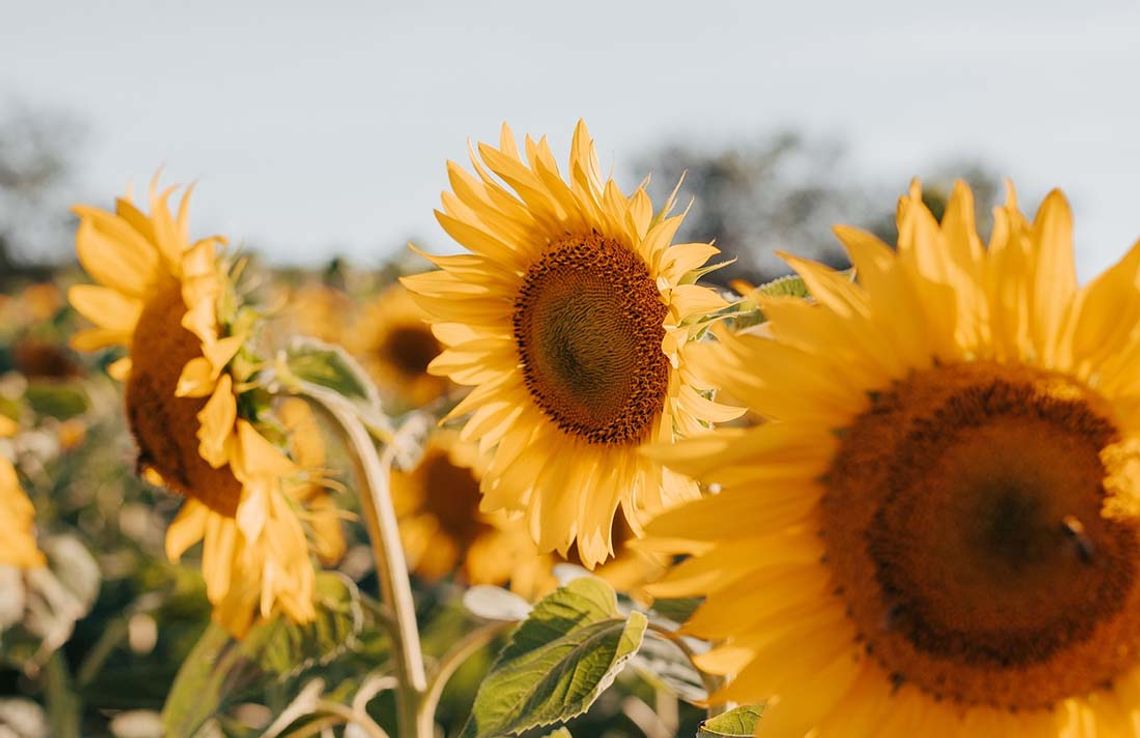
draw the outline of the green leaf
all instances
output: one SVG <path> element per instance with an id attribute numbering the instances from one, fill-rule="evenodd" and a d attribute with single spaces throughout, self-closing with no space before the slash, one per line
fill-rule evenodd
<path id="1" fill-rule="evenodd" d="M 313 622 L 299 626 L 283 618 L 276 618 L 251 630 L 245 641 L 258 647 L 257 663 L 263 669 L 285 677 L 325 663 L 355 646 L 364 625 L 364 615 L 359 590 L 350 579 L 336 572 L 323 572 L 317 576 L 315 587 L 317 614 Z"/>
<path id="2" fill-rule="evenodd" d="M 363 608 L 357 588 L 347 577 L 333 572 L 323 572 L 316 577 L 315 590 L 317 616 L 311 624 L 297 625 L 280 616 L 255 626 L 241 641 L 236 641 L 219 625 L 211 623 L 182 665 L 174 681 L 162 713 L 163 725 L 167 736 L 193 736 L 207 721 L 224 708 L 229 700 L 268 675 L 278 679 L 290 677 L 314 666 L 322 665 L 355 646 L 364 623 Z"/>
<path id="3" fill-rule="evenodd" d="M 162 721 L 165 735 L 188 738 L 194 735 L 220 707 L 226 694 L 231 675 L 241 660 L 239 644 L 233 640 L 223 628 L 211 622 L 180 668 L 171 687 L 162 712 Z"/>
<path id="4" fill-rule="evenodd" d="M 768 282 L 756 289 L 759 293 L 766 296 L 785 296 L 803 298 L 809 297 L 810 293 L 803 279 L 798 275 L 788 275 Z"/>
<path id="5" fill-rule="evenodd" d="M 611 683 L 639 648 L 647 625 L 645 615 L 635 611 L 625 616 L 618 610 L 615 593 L 608 584 L 594 577 L 583 577 L 572 581 L 538 603 L 529 616 L 516 630 L 479 689 L 468 721 L 462 733 L 463 738 L 489 738 L 560 723 L 583 713 Z"/>
<path id="6" fill-rule="evenodd" d="M 704 680 L 686 655 L 672 641 L 662 638 L 647 638 L 637 655 L 631 660 L 630 665 L 642 679 L 655 688 L 667 689 L 681 699 L 692 704 L 699 704 L 706 700 L 708 695 Z"/>
<path id="7" fill-rule="evenodd" d="M 698 730 L 697 738 L 751 738 L 755 733 L 755 727 L 763 712 L 763 705 L 738 707 L 701 723 Z"/>
<path id="8" fill-rule="evenodd" d="M 682 623 L 688 620 L 704 601 L 704 597 L 690 597 L 686 598 L 663 598 L 654 600 L 650 611 L 675 623 Z"/>
<path id="9" fill-rule="evenodd" d="M 286 366 L 297 379 L 330 389 L 349 399 L 364 402 L 371 406 L 376 406 L 378 402 L 376 389 L 363 368 L 343 348 L 311 338 L 297 338 L 286 353 Z"/>
<path id="10" fill-rule="evenodd" d="M 61 420 L 66 420 L 82 414 L 89 408 L 89 401 L 87 396 L 80 388 L 66 384 L 53 383 L 34 383 L 27 386 L 24 397 L 26 401 L 36 414 L 49 416 Z"/>

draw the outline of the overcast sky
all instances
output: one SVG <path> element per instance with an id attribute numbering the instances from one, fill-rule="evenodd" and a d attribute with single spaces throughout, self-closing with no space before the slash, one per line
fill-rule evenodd
<path id="1" fill-rule="evenodd" d="M 598 141 L 603 166 L 623 167 L 657 141 L 684 138 L 713 145 L 790 125 L 850 142 L 855 166 L 901 192 L 911 175 L 949 157 L 980 158 L 1036 195 L 1056 184 L 1067 190 L 1076 208 L 1079 258 L 1085 278 L 1117 257 L 1140 235 L 1140 2 L 1005 2 L 969 0 L 935 4 L 900 0 L 753 2 L 436 2 L 395 6 L 385 2 L 93 0 L 0 0 L 0 105 L 13 100 L 68 109 L 90 126 L 81 172 L 85 192 L 108 199 L 131 181 L 143 185 L 160 164 L 171 181 L 199 180 L 196 219 L 202 231 L 222 229 L 238 242 L 257 244 L 277 259 L 314 261 L 339 249 L 366 263 L 378 261 L 413 235 L 437 250 L 447 243 L 430 215 L 446 182 L 444 161 L 465 156 L 467 138 L 495 139 L 500 121 L 509 120 L 518 132 L 549 133 L 562 159 L 575 120 L 584 116 Z"/>

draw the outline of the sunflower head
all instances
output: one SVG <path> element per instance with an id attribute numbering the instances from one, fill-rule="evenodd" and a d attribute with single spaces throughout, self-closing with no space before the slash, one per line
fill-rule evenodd
<path id="1" fill-rule="evenodd" d="M 436 580 L 453 573 L 469 585 L 509 586 L 513 592 L 532 599 L 547 593 L 558 585 L 551 572 L 551 557 L 538 554 L 523 522 L 500 512 L 484 513 L 479 510 L 479 485 L 485 468 L 473 444 L 461 441 L 456 431 L 442 430 L 433 434 L 417 467 L 409 472 L 393 470 L 391 487 L 409 567 L 418 575 L 429 580 Z"/>
<path id="2" fill-rule="evenodd" d="M 389 287 L 363 307 L 349 347 L 372 377 L 383 394 L 404 406 L 417 407 L 429 404 L 444 395 L 452 385 L 446 378 L 429 373 L 428 366 L 441 352 L 442 346 L 434 335 L 423 311 L 401 285 L 396 284 Z"/>
<path id="3" fill-rule="evenodd" d="M 574 135 L 567 177 L 563 179 L 546 140 L 525 139 L 525 159 L 506 125 L 498 148 L 481 143 L 472 157 L 473 174 L 452 163 L 448 167 L 453 192 L 445 192 L 438 222 L 471 253 L 429 258 L 441 271 L 404 278 L 445 349 L 428 371 L 475 388 L 450 417 L 472 414 L 462 434 L 490 458 L 483 482 L 483 509 L 524 512 L 532 536 L 542 550 L 567 552 L 576 539 L 583 563 L 591 567 L 612 554 L 611 527 L 619 505 L 636 527 L 647 514 L 698 493 L 695 485 L 640 454 L 640 447 L 700 432 L 713 422 L 735 417 L 736 412 L 709 401 L 709 385 L 687 365 L 684 351 L 708 314 L 726 305 L 713 291 L 695 285 L 695 272 L 717 250 L 708 244 L 671 244 L 683 216 L 669 216 L 672 201 L 655 214 L 644 185 L 627 195 L 600 174 L 594 145 L 583 123 Z"/>
<path id="4" fill-rule="evenodd" d="M 725 431 L 660 452 L 669 465 L 722 488 L 719 494 L 666 513 L 650 525 L 647 547 L 692 555 L 652 589 L 657 596 L 704 595 L 705 602 L 685 628 L 718 644 L 699 660 L 707 671 L 735 677 L 720 698 L 770 704 L 759 731 L 774 735 L 1132 735 L 1128 714 L 1140 687 L 1140 520 L 1136 503 L 1140 489 L 1140 335 L 1133 329 L 1140 314 L 1140 245 L 1090 285 L 1076 284 L 1069 207 L 1059 192 L 1050 193 L 1031 223 L 1018 210 L 1014 198 L 997 210 L 988 248 L 976 234 L 970 191 L 958 184 L 939 223 L 923 204 L 918 186 L 900 202 L 896 251 L 860 230 L 837 228 L 859 276 L 856 282 L 819 264 L 789 257 L 815 300 L 759 296 L 767 322 L 764 333 L 738 334 L 695 358 L 767 421 L 754 429 Z"/>
<path id="5" fill-rule="evenodd" d="M 45 567 L 46 561 L 36 542 L 35 533 L 35 510 L 20 484 L 15 467 L 11 461 L 0 452 L 0 565 L 26 569 Z M 14 435 L 18 429 L 17 423 L 0 414 L 0 439 Z"/>
<path id="6" fill-rule="evenodd" d="M 419 575 L 431 580 L 438 579 L 460 568 L 465 576 L 480 566 L 475 550 L 481 539 L 495 535 L 496 529 L 487 516 L 479 512 L 479 466 L 475 449 L 472 445 L 461 442 L 454 431 L 439 431 L 430 438 L 420 462 L 411 471 L 393 470 L 391 476 L 391 493 L 400 524 L 401 535 L 410 568 Z"/>
<path id="7" fill-rule="evenodd" d="M 77 250 L 82 265 L 99 284 L 72 287 L 71 303 L 97 327 L 77 335 L 72 343 L 79 349 L 123 346 L 128 354 L 112 366 L 112 374 L 125 381 L 126 416 L 139 450 L 139 465 L 148 478 L 188 498 L 168 533 L 167 552 L 175 559 L 197 540 L 204 540 L 203 568 L 216 617 L 238 636 L 246 631 L 257 613 L 267 617 L 279 607 L 291 618 L 301 622 L 313 618 L 312 587 L 314 572 L 306 529 L 297 514 L 297 498 L 324 499 L 301 493 L 307 473 L 298 458 L 305 454 L 280 439 L 279 425 L 258 381 L 259 360 L 254 340 L 259 315 L 235 288 L 234 261 L 219 249 L 224 241 L 216 236 L 192 242 L 188 238 L 188 195 L 182 199 L 175 216 L 168 207 L 171 190 L 159 193 L 152 188 L 150 214 L 143 213 L 127 198 L 119 199 L 113 212 L 80 205 Z"/>

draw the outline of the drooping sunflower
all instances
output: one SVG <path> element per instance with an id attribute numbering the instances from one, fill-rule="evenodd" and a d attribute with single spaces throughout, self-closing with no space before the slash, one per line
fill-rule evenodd
<path id="1" fill-rule="evenodd" d="M 402 406 L 419 407 L 428 404 L 445 394 L 452 385 L 446 378 L 428 372 L 429 364 L 443 351 L 440 342 L 433 334 L 424 312 L 401 285 L 396 284 L 387 288 L 363 307 L 348 347 L 369 373 L 384 396 L 398 400 Z"/>
<path id="2" fill-rule="evenodd" d="M 602 180 L 593 143 L 582 122 L 574 133 L 567 181 L 562 178 L 547 141 L 526 139 L 524 162 L 509 128 L 504 125 L 499 149 L 482 143 L 473 157 L 474 176 L 453 162 L 447 165 L 453 192 L 445 192 L 437 218 L 445 230 L 472 253 L 450 256 L 427 256 L 441 270 L 403 279 L 430 317 L 435 334 L 447 348 L 428 370 L 474 388 L 449 417 L 471 415 L 462 432 L 490 457 L 483 487 L 483 509 L 524 511 L 532 537 L 543 551 L 567 552 L 576 539 L 584 565 L 592 567 L 612 554 L 610 530 L 618 506 L 635 527 L 650 514 L 698 494 L 697 486 L 638 452 L 644 446 L 694 434 L 737 413 L 708 399 L 709 386 L 685 361 L 685 351 L 700 318 L 726 305 L 716 292 L 694 284 L 696 271 L 718 250 L 709 244 L 670 245 L 683 216 L 669 216 L 673 198 L 656 215 L 644 184 L 626 196 L 612 180 Z"/>
<path id="3" fill-rule="evenodd" d="M 856 269 L 857 281 L 814 262 L 788 257 L 815 297 L 812 303 L 792 298 L 759 298 L 768 321 L 764 335 L 739 335 L 703 351 L 699 360 L 769 422 L 747 430 L 721 431 L 661 453 L 677 469 L 721 486 L 720 493 L 668 512 L 650 524 L 645 546 L 691 556 L 651 590 L 658 596 L 702 595 L 707 598 L 685 629 L 715 642 L 699 665 L 733 680 L 718 697 L 745 702 L 768 701 L 758 734 L 780 736 L 1021 736 L 1140 736 L 1140 436 L 1140 243 L 1116 266 L 1083 287 L 1075 279 L 1070 208 L 1059 191 L 1048 195 L 1031 224 L 1019 211 L 1011 189 L 1007 205 L 998 208 L 988 248 L 976 234 L 972 194 L 959 183 L 940 224 L 923 204 L 917 184 L 899 204 L 897 251 L 858 229 L 836 229 Z"/>
<path id="4" fill-rule="evenodd" d="M 21 486 L 13 463 L 5 456 L 0 453 L 0 566 L 9 566 L 19 569 L 33 569 L 45 566 L 46 561 L 36 542 L 35 533 L 35 509 Z M 17 425 L 7 417 L 0 415 L 0 439 L 17 433 Z"/>
<path id="5" fill-rule="evenodd" d="M 223 240 L 215 236 L 190 243 L 188 236 L 189 193 L 182 198 L 176 217 L 167 206 L 172 189 L 158 194 L 152 187 L 150 215 L 141 211 L 127 198 L 118 198 L 114 212 L 78 205 L 77 253 L 82 266 L 100 285 L 75 285 L 69 295 L 74 307 L 97 326 L 74 336 L 73 345 L 84 350 L 123 345 L 129 354 L 111 366 L 112 374 L 125 382 L 126 415 L 139 451 L 138 465 L 149 478 L 188 498 L 167 533 L 167 553 L 175 559 L 197 540 L 204 541 L 202 568 L 216 619 L 240 637 L 257 615 L 268 616 L 279 609 L 298 623 L 313 618 L 312 587 L 315 574 L 296 490 L 302 488 L 307 472 L 257 428 L 262 419 L 250 390 L 258 362 L 249 344 L 257 321 L 243 308 L 229 275 L 230 262 L 220 250 Z"/>

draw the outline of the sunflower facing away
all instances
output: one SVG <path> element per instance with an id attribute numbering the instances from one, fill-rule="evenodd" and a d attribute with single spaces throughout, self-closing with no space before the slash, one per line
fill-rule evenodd
<path id="1" fill-rule="evenodd" d="M 426 320 L 426 316 L 403 286 L 396 284 L 389 287 L 363 307 L 348 348 L 357 357 L 376 383 L 380 392 L 407 407 L 420 407 L 428 404 L 445 394 L 451 385 L 446 378 L 428 372 L 428 365 L 441 353 L 442 347 Z"/>
<path id="2" fill-rule="evenodd" d="M 315 574 L 305 528 L 312 518 L 302 504 L 312 497 L 307 479 L 312 474 L 261 433 L 256 402 L 240 402 L 255 371 L 256 358 L 248 347 L 255 322 L 247 309 L 241 308 L 217 237 L 190 242 L 187 235 L 188 193 L 173 216 L 167 204 L 172 190 L 157 194 L 152 187 L 150 215 L 141 211 L 127 198 L 117 199 L 115 212 L 78 205 L 77 253 L 82 266 L 100 285 L 77 285 L 70 292 L 71 303 L 97 327 L 77 334 L 73 345 L 84 350 L 124 345 L 129 355 L 112 365 L 112 374 L 125 382 L 127 419 L 139 450 L 139 466 L 149 478 L 188 498 L 167 533 L 167 553 L 175 559 L 198 540 L 204 541 L 202 567 L 216 619 L 240 637 L 257 614 L 268 616 L 279 609 L 298 623 L 313 618 L 312 589 Z"/>
<path id="3" fill-rule="evenodd" d="M 590 568 L 612 554 L 610 533 L 615 511 L 620 505 L 633 525 L 672 503 L 698 495 L 696 485 L 639 453 L 640 447 L 694 434 L 737 413 L 707 399 L 708 384 L 686 363 L 686 346 L 700 318 L 726 304 L 712 291 L 694 284 L 695 273 L 717 250 L 708 244 L 670 245 L 683 216 L 668 216 L 672 200 L 656 215 L 644 186 L 625 196 L 612 180 L 602 180 L 592 140 L 581 122 L 574 134 L 567 181 L 562 178 L 546 140 L 525 139 L 525 162 L 508 127 L 504 125 L 499 148 L 480 143 L 471 174 L 452 162 L 448 167 L 453 192 L 445 192 L 438 219 L 445 230 L 472 253 L 428 258 L 442 270 L 403 279 L 427 313 L 445 350 L 428 370 L 474 388 L 449 417 L 471 415 L 462 432 L 490 457 L 483 485 L 483 509 L 525 511 L 531 534 L 542 550 L 566 553 L 576 538 L 583 562 Z"/>
<path id="4" fill-rule="evenodd" d="M 1019 213 L 1012 193 L 996 214 L 991 243 L 984 249 L 975 231 L 972 194 L 959 183 L 940 225 L 923 205 L 917 185 L 899 204 L 897 252 L 863 231 L 836 229 L 858 273 L 858 282 L 814 262 L 788 258 L 814 295 L 814 304 L 790 298 L 761 298 L 767 329 L 710 347 L 699 360 L 718 366 L 724 384 L 770 422 L 744 431 L 724 431 L 662 453 L 675 468 L 722 487 L 721 493 L 668 512 L 650 524 L 648 546 L 692 555 L 651 591 L 658 596 L 703 595 L 707 598 L 685 629 L 716 644 L 699 661 L 710 672 L 734 677 L 720 697 L 744 702 L 768 701 L 759 734 L 782 736 L 1080 736 L 1085 738 L 1140 735 L 1140 331 L 1140 247 L 1084 288 L 1076 285 L 1070 209 L 1060 192 L 1049 194 L 1031 224 Z"/>
<path id="5" fill-rule="evenodd" d="M 9 566 L 18 569 L 30 569 L 43 567 L 46 562 L 36 543 L 35 532 L 35 511 L 30 501 L 20 485 L 15 467 L 7 457 L 0 453 L 0 566 Z M 0 438 L 11 436 L 18 430 L 16 424 L 7 417 L 0 415 Z"/>

